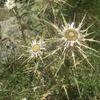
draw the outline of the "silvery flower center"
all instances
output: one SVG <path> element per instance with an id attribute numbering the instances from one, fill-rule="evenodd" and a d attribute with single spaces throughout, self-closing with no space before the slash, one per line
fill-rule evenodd
<path id="1" fill-rule="evenodd" d="M 67 40 L 72 41 L 74 41 L 78 39 L 78 35 L 79 35 L 77 31 L 73 29 L 68 29 L 64 34 L 64 36 Z"/>
<path id="2" fill-rule="evenodd" d="M 38 44 L 32 46 L 32 51 L 35 52 L 39 51 L 40 49 L 40 45 Z"/>

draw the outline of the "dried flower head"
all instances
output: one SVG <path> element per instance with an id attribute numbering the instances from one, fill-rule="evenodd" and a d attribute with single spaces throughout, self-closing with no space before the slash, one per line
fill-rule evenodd
<path id="1" fill-rule="evenodd" d="M 64 28 L 62 34 L 62 40 L 64 40 L 65 44 L 67 47 L 72 46 L 74 46 L 77 42 L 78 44 L 78 40 L 81 38 L 80 33 L 77 27 L 76 29 L 74 26 L 74 23 L 70 23 L 72 24 L 69 24 L 65 27 Z"/>
<path id="2" fill-rule="evenodd" d="M 33 40 L 31 44 L 31 47 L 29 49 L 30 55 L 31 53 L 31 58 L 35 57 L 39 57 L 43 54 L 43 50 L 45 50 L 45 46 L 44 48 L 45 44 L 44 41 L 40 40 L 36 41 L 38 40 Z"/>
<path id="3" fill-rule="evenodd" d="M 7 7 L 10 11 L 12 9 L 16 6 L 15 1 L 16 0 L 7 0 L 5 3 L 5 7 Z"/>

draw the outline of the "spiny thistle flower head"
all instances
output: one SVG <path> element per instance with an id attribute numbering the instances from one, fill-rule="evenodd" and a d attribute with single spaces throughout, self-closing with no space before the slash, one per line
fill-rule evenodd
<path id="1" fill-rule="evenodd" d="M 31 48 L 30 46 L 29 51 L 30 52 L 32 59 L 34 57 L 38 57 L 39 55 L 39 57 L 43 54 L 43 50 L 45 50 L 45 42 L 44 41 L 40 39 L 41 40 L 33 40 L 31 44 Z"/>
<path id="2" fill-rule="evenodd" d="M 66 22 L 65 21 L 65 25 L 64 25 L 62 30 L 61 28 L 59 35 L 60 33 L 61 39 L 59 39 L 63 42 L 64 48 L 65 49 L 67 49 L 71 47 L 78 47 L 78 46 L 82 47 L 82 46 L 89 49 L 91 48 L 88 48 L 85 44 L 84 46 L 85 41 L 91 41 L 98 42 L 95 40 L 91 39 L 87 39 L 87 35 L 88 37 L 91 33 L 86 32 L 88 31 L 88 30 L 92 25 L 92 24 L 88 27 L 86 29 L 82 30 L 83 22 L 86 16 L 87 15 L 85 15 L 82 20 L 79 24 L 77 28 L 75 25 L 75 22 L 73 22 L 70 24 Z M 94 52 L 95 50 L 92 49 Z"/>
<path id="3" fill-rule="evenodd" d="M 72 24 L 67 23 L 64 17 L 65 16 L 62 16 L 64 24 L 62 28 L 60 28 L 56 25 L 52 23 L 46 22 L 49 24 L 57 30 L 58 35 L 54 35 L 57 37 L 55 38 L 58 45 L 57 47 L 59 48 L 55 49 L 53 54 L 59 50 L 63 51 L 62 52 L 61 56 L 62 55 L 64 55 L 65 58 L 65 55 L 71 55 L 71 58 L 72 56 L 74 63 L 75 68 L 76 66 L 76 62 L 75 59 L 77 51 L 79 55 L 80 53 L 81 55 L 87 62 L 92 68 L 94 68 L 90 62 L 89 61 L 87 57 L 87 50 L 90 50 L 96 53 L 97 53 L 99 52 L 89 46 L 87 43 L 87 41 L 92 42 L 96 42 L 100 43 L 100 41 L 96 40 L 92 39 L 94 38 L 88 38 L 90 39 L 86 38 L 94 32 L 88 33 L 88 29 L 94 24 L 92 24 L 86 28 L 85 29 L 81 29 L 83 28 L 83 23 L 86 16 L 87 15 L 85 15 L 79 24 L 78 27 L 75 26 L 75 22 L 70 23 Z"/>
<path id="4" fill-rule="evenodd" d="M 75 28 L 74 23 L 74 22 L 70 24 L 67 24 L 64 28 L 62 32 L 63 38 L 62 36 L 62 40 L 64 40 L 67 47 L 70 46 L 74 46 L 74 44 L 78 43 L 79 38 L 80 40 L 80 34 L 81 36 L 79 28 Z"/>
<path id="5" fill-rule="evenodd" d="M 16 6 L 15 1 L 16 0 L 7 0 L 5 3 L 5 7 L 7 7 L 10 11 L 12 9 Z"/>

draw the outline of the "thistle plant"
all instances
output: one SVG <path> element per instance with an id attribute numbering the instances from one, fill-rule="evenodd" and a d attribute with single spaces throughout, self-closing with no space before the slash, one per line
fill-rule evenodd
<path id="1" fill-rule="evenodd" d="M 98 18 L 99 14 L 95 15 L 88 10 L 87 7 L 88 5 L 93 3 L 94 5 L 94 1 L 86 0 L 77 0 L 77 2 L 73 0 L 15 0 L 7 0 L 4 4 L 4 8 L 6 7 L 10 14 L 13 12 L 17 25 L 14 26 L 20 31 L 9 31 L 11 35 L 9 40 L 7 36 L 7 38 L 3 38 L 4 33 L 0 30 L 0 45 L 1 43 L 0 50 L 0 100 L 99 100 L 100 96 L 100 71 L 99 64 L 100 66 L 99 43 L 100 45 L 99 36 L 99 22 Z M 91 7 L 95 6 L 90 6 L 90 9 L 95 10 Z M 13 22 L 7 25 L 11 26 Z M 96 7 L 100 2 L 96 3 Z M 4 21 L 8 24 L 7 20 Z M 0 25 L 3 23 L 1 21 Z M 13 39 L 11 38 L 13 34 Z"/>
<path id="2" fill-rule="evenodd" d="M 92 38 L 88 38 L 88 35 L 89 37 L 92 33 L 93 35 L 93 32 L 89 33 L 88 32 L 89 28 L 94 24 L 92 24 L 85 29 L 82 29 L 83 25 L 84 25 L 84 21 L 86 16 L 86 13 L 83 18 L 79 24 L 78 27 L 75 26 L 75 22 L 67 23 L 66 20 L 62 14 L 62 17 L 64 25 L 61 25 L 60 29 L 57 25 L 56 25 L 52 23 L 48 22 L 44 20 L 44 22 L 45 22 L 50 25 L 56 30 L 57 34 L 52 38 L 51 36 L 52 41 L 54 38 L 55 42 L 57 42 L 58 45 L 56 47 L 58 48 L 54 50 L 55 52 L 53 54 L 60 50 L 61 50 L 61 55 L 67 56 L 65 55 L 70 56 L 70 54 L 73 59 L 74 65 L 75 68 L 76 66 L 75 56 L 78 54 L 75 54 L 79 52 L 81 55 L 93 69 L 94 69 L 94 68 L 90 62 L 89 61 L 87 55 L 87 51 L 86 49 L 90 50 L 90 52 L 92 51 L 96 53 L 98 53 L 98 51 L 90 47 L 89 46 L 87 43 L 88 42 L 93 42 L 100 43 L 100 41 L 96 40 L 95 40 Z"/>

